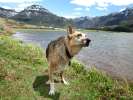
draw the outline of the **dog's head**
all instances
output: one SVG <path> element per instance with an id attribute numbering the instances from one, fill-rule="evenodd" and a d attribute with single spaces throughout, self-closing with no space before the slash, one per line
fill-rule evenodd
<path id="1" fill-rule="evenodd" d="M 70 26 L 69 26 L 67 30 L 68 34 L 68 38 L 70 42 L 71 45 L 75 46 L 79 46 L 86 47 L 90 45 L 88 44 L 92 41 L 87 37 L 88 36 L 84 33 L 76 31 Z"/>

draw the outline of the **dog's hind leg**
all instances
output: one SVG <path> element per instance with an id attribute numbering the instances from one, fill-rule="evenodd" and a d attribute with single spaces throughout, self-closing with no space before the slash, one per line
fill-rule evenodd
<path id="1" fill-rule="evenodd" d="M 60 74 L 62 80 L 65 85 L 69 85 L 69 81 L 68 83 L 64 78 L 64 75 L 63 70 Z"/>
<path id="2" fill-rule="evenodd" d="M 49 95 L 54 95 L 55 93 L 54 81 L 53 76 L 53 69 L 52 71 L 51 66 L 49 66 L 49 80 L 50 86 Z"/>

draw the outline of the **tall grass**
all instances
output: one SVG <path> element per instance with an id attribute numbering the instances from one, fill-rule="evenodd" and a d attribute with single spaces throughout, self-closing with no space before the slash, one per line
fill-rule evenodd
<path id="1" fill-rule="evenodd" d="M 95 68 L 90 68 L 92 69 L 86 70 L 84 68 L 85 66 L 76 61 L 74 61 L 73 60 L 72 65 L 68 70 L 67 73 L 67 77 L 68 75 L 73 78 L 72 79 L 71 82 L 73 84 L 68 87 L 63 88 L 63 93 L 62 93 L 64 96 L 61 96 L 66 98 L 65 95 L 67 94 L 68 95 L 67 98 L 68 100 L 70 99 L 73 100 L 73 99 L 80 100 L 113 100 L 111 99 L 118 100 L 132 100 L 133 98 L 133 91 L 131 90 L 133 87 L 129 84 L 123 81 L 120 81 L 112 79 L 112 78 L 105 73 Z"/>
<path id="2" fill-rule="evenodd" d="M 14 100 L 17 98 L 34 98 L 34 94 L 32 86 L 33 82 L 35 77 L 46 68 L 47 64 L 44 56 L 45 56 L 43 51 L 41 48 L 30 45 L 26 45 L 20 41 L 18 40 L 14 40 L 10 38 L 7 36 L 0 36 L 0 96 L 2 100 L 8 99 L 9 100 Z"/>

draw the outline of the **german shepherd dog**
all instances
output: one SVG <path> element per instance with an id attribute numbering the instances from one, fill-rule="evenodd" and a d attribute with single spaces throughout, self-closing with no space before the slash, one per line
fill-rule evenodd
<path id="1" fill-rule="evenodd" d="M 48 68 L 49 78 L 48 83 L 50 84 L 50 88 L 49 95 L 53 95 L 55 94 L 54 81 L 53 77 L 54 73 L 60 73 L 62 82 L 66 85 L 70 85 L 69 84 L 64 78 L 63 74 L 65 67 L 67 67 L 68 66 L 70 61 L 74 55 L 75 55 L 80 51 L 82 47 L 86 47 L 89 46 L 90 41 L 91 41 L 86 35 L 86 34 L 76 31 L 74 31 L 74 30 L 70 25 L 67 30 L 68 33 L 67 36 L 63 36 L 58 38 L 57 40 L 51 41 L 48 45 L 47 49 L 46 50 L 46 56 L 48 63 Z"/>

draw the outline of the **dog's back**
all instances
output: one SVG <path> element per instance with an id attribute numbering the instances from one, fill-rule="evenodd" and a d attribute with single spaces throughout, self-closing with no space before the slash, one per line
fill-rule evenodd
<path id="1" fill-rule="evenodd" d="M 64 57 L 65 45 L 65 37 L 63 36 L 61 37 L 60 37 L 56 40 L 50 42 L 47 47 L 46 52 L 46 57 L 49 62 L 49 58 L 51 61 L 52 59 L 57 60 L 60 58 L 61 59 L 63 55 Z M 55 58 L 57 59 L 54 59 Z M 61 60 L 60 59 L 60 61 L 61 61 Z M 57 62 L 57 61 L 56 60 L 56 62 Z"/>

